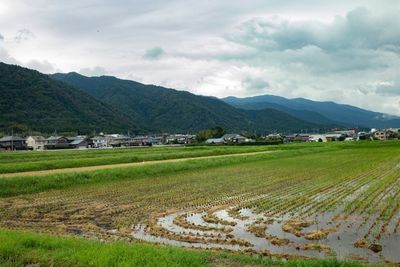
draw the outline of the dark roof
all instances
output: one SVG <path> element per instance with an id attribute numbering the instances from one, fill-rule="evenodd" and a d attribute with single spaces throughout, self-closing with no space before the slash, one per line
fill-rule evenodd
<path id="1" fill-rule="evenodd" d="M 239 134 L 226 134 L 221 137 L 224 139 L 239 138 L 246 138 L 244 137 Z"/>
<path id="2" fill-rule="evenodd" d="M 16 136 L 5 136 L 2 138 L 0 138 L 0 142 L 4 142 L 17 141 L 25 141 L 25 138 L 20 137 Z"/>
<path id="3" fill-rule="evenodd" d="M 86 140 L 84 139 L 76 139 L 74 140 L 69 144 L 74 145 L 78 145 L 84 142 Z"/>
<path id="4" fill-rule="evenodd" d="M 62 136 L 51 136 L 45 140 L 49 141 L 58 140 L 62 138 L 66 138 Z"/>
<path id="5" fill-rule="evenodd" d="M 84 136 L 80 135 L 82 136 L 67 137 L 67 138 L 69 141 L 82 140 L 87 138 L 87 136 Z"/>

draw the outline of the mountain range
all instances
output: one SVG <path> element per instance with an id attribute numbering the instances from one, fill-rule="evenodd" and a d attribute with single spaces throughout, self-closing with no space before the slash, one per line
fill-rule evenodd
<path id="1" fill-rule="evenodd" d="M 382 125 L 394 127 L 398 125 L 399 118 L 387 119 L 384 114 L 360 109 L 355 107 L 328 102 L 319 102 L 303 99 L 290 99 L 274 96 L 263 96 L 247 98 L 228 97 L 223 99 L 196 95 L 188 92 L 116 78 L 111 76 L 87 77 L 74 72 L 48 75 L 17 66 L 0 63 L 0 127 L 0 131 L 7 132 L 12 128 L 24 131 L 38 131 L 46 133 L 57 131 L 78 131 L 82 133 L 90 133 L 94 131 L 144 133 L 160 133 L 164 132 L 177 133 L 192 133 L 216 126 L 221 126 L 230 132 L 255 131 L 260 133 L 277 132 L 324 131 L 336 127 L 378 127 Z"/>
<path id="2" fill-rule="evenodd" d="M 132 81 L 118 79 L 110 76 L 92 77 L 86 77 L 77 73 L 59 74 L 49 76 L 55 79 L 76 87 L 93 96 L 98 100 L 120 110 L 134 119 L 142 128 L 150 132 L 195 132 L 215 126 L 220 126 L 231 132 L 250 131 L 266 132 L 271 131 L 299 131 L 307 129 L 312 130 L 326 129 L 327 125 L 304 121 L 279 110 L 268 108 L 256 111 L 236 108 L 214 97 L 201 96 L 192 94 L 188 92 L 151 85 L 147 85 Z"/>
<path id="3" fill-rule="evenodd" d="M 329 101 L 322 102 L 318 101 L 314 101 L 302 98 L 287 99 L 283 97 L 271 95 L 262 95 L 258 96 L 243 98 L 232 97 L 232 96 L 221 99 L 227 103 L 238 108 L 249 110 L 262 110 L 266 108 L 271 108 L 285 112 L 302 120 L 322 124 L 340 124 L 347 127 L 362 128 L 379 128 L 400 127 L 400 117 L 390 115 L 382 113 L 370 111 L 349 105 L 339 104 Z"/>

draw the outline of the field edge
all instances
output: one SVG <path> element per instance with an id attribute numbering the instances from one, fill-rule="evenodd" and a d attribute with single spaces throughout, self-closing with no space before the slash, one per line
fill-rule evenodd
<path id="1" fill-rule="evenodd" d="M 267 256 L 245 254 L 221 251 L 204 251 L 138 242 L 129 243 L 119 242 L 105 242 L 67 236 L 56 236 L 28 231 L 21 231 L 0 229 L 0 266 L 25 266 L 31 264 L 35 264 L 39 266 L 313 266 L 324 266 L 329 267 L 339 266 L 346 267 L 373 266 L 351 261 L 341 261 L 334 258 L 321 260 L 315 259 L 280 259 Z"/>

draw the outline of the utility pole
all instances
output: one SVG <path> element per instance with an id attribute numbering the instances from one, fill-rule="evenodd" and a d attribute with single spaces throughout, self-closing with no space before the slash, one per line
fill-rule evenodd
<path id="1" fill-rule="evenodd" d="M 11 151 L 14 151 L 13 136 L 13 129 L 12 127 L 11 141 Z"/>

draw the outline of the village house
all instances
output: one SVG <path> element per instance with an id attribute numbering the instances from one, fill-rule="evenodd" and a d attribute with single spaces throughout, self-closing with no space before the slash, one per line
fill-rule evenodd
<path id="1" fill-rule="evenodd" d="M 281 135 L 279 134 L 268 134 L 266 137 L 266 139 L 270 140 L 283 139 Z"/>
<path id="2" fill-rule="evenodd" d="M 371 137 L 369 133 L 365 132 L 358 132 L 356 138 L 357 141 L 364 140 L 369 140 Z"/>
<path id="3" fill-rule="evenodd" d="M 222 136 L 222 138 L 225 142 L 230 143 L 241 143 L 245 142 L 246 138 L 247 137 L 244 137 L 238 134 L 226 134 Z"/>
<path id="4" fill-rule="evenodd" d="M 125 147 L 134 146 L 135 144 L 134 139 L 129 136 L 124 135 L 120 134 L 112 134 L 110 135 L 105 135 L 106 138 L 109 145 L 109 146 L 114 147 Z"/>
<path id="5" fill-rule="evenodd" d="M 349 130 L 335 130 L 331 133 L 334 134 L 340 134 L 347 137 L 351 137 L 356 136 L 357 132 L 356 129 L 353 129 Z"/>
<path id="6" fill-rule="evenodd" d="M 378 130 L 373 132 L 372 134 L 373 138 L 377 139 L 378 140 L 388 140 L 392 139 L 396 137 L 396 132 L 390 129 L 386 129 L 382 130 Z"/>
<path id="7" fill-rule="evenodd" d="M 105 148 L 109 147 L 108 140 L 105 136 L 96 136 L 92 138 L 91 139 L 92 144 L 91 147 L 94 148 Z"/>
<path id="8" fill-rule="evenodd" d="M 26 143 L 29 150 L 44 150 L 47 143 L 46 138 L 42 136 L 28 136 L 26 140 Z"/>
<path id="9" fill-rule="evenodd" d="M 312 142 L 327 142 L 327 139 L 325 135 L 321 134 L 311 134 L 309 137 L 309 141 Z"/>
<path id="10" fill-rule="evenodd" d="M 239 134 L 226 134 L 221 138 L 227 143 L 232 143 L 237 144 L 242 143 L 255 142 L 255 140 L 248 138 L 245 137 Z"/>
<path id="11" fill-rule="evenodd" d="M 70 142 L 69 144 L 70 148 L 75 149 L 84 149 L 88 148 L 89 144 L 89 143 L 86 138 L 78 137 L 74 137 L 76 138 L 68 138 Z"/>
<path id="12" fill-rule="evenodd" d="M 266 136 L 261 138 L 264 139 L 260 141 L 264 141 L 270 144 L 277 144 L 282 143 L 284 139 L 283 138 L 280 134 L 269 134 Z"/>
<path id="13" fill-rule="evenodd" d="M 387 140 L 387 138 L 386 131 L 376 130 L 378 131 L 374 131 L 372 134 L 373 138 L 380 140 Z"/>
<path id="14" fill-rule="evenodd" d="M 61 136 L 50 136 L 50 137 L 46 139 L 45 149 L 66 149 L 70 148 L 70 140 L 68 140 L 68 138 Z"/>
<path id="15" fill-rule="evenodd" d="M 162 145 L 164 140 L 165 139 L 161 136 L 152 136 L 154 137 L 149 137 L 148 140 L 149 143 L 153 145 Z"/>
<path id="16" fill-rule="evenodd" d="M 5 136 L 1 138 L 0 139 L 0 149 L 5 150 L 11 150 L 9 151 L 18 150 L 26 150 L 27 148 L 26 142 L 25 138 L 23 138 L 16 136 Z"/>
<path id="17" fill-rule="evenodd" d="M 291 134 L 293 135 L 288 135 L 284 136 L 284 141 L 287 142 L 306 142 L 310 141 L 310 135 L 308 134 Z"/>
<path id="18" fill-rule="evenodd" d="M 133 138 L 132 139 L 132 145 L 137 146 L 144 146 L 151 145 L 150 138 L 146 136 L 137 136 Z"/>
<path id="19" fill-rule="evenodd" d="M 169 135 L 165 137 L 165 144 L 188 144 L 192 142 L 195 138 L 195 135 L 183 134 L 172 134 L 174 135 Z"/>
<path id="20" fill-rule="evenodd" d="M 346 137 L 346 135 L 345 134 L 337 133 L 329 133 L 325 135 L 325 136 L 328 142 L 329 141 L 344 141 Z"/>

